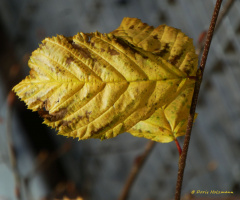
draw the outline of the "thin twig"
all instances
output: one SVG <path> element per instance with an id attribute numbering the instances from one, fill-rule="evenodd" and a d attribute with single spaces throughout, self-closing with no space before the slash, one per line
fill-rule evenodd
<path id="1" fill-rule="evenodd" d="M 190 114 L 188 120 L 188 124 L 184 141 L 183 150 L 179 161 L 179 165 L 177 181 L 176 187 L 175 200 L 180 200 L 183 177 L 186 161 L 189 143 L 190 141 L 191 132 L 194 119 L 195 113 L 198 97 L 199 92 L 202 80 L 206 62 L 211 42 L 215 26 L 220 8 L 222 1 L 223 0 L 217 0 L 213 14 L 212 18 L 207 35 L 207 36 L 201 61 L 200 66 L 197 72 L 197 80 L 195 84 L 195 87 L 190 110 Z"/>
<path id="2" fill-rule="evenodd" d="M 221 24 L 224 18 L 227 14 L 235 1 L 236 0 L 228 0 L 225 4 L 221 12 L 220 13 L 215 26 L 215 32 L 217 31 Z M 199 41 L 198 45 L 196 49 L 196 52 L 199 56 L 202 53 L 204 46 L 206 38 L 207 33 L 206 35 L 205 32 L 206 34 L 206 30 L 204 30 L 199 37 Z"/>
<path id="3" fill-rule="evenodd" d="M 32 195 L 30 192 L 29 188 L 31 181 L 38 173 L 38 172 L 43 170 L 47 168 L 55 161 L 64 154 L 71 148 L 71 142 L 65 142 L 64 144 L 60 146 L 60 148 L 53 152 L 53 153 L 42 156 L 44 157 L 40 159 L 39 158 L 37 159 L 33 169 L 26 175 L 23 182 L 24 182 L 26 190 L 27 191 L 26 194 L 28 198 L 29 199 L 33 199 Z"/>
<path id="4" fill-rule="evenodd" d="M 127 180 L 123 190 L 122 191 L 121 196 L 120 194 L 119 200 L 125 200 L 127 199 L 130 192 L 131 188 L 139 173 L 146 160 L 150 154 L 156 143 L 157 142 L 151 141 L 149 141 L 146 146 L 145 149 L 145 151 L 135 159 L 135 161 L 130 172 Z"/>
<path id="5" fill-rule="evenodd" d="M 15 147 L 13 143 L 12 136 L 12 107 L 14 100 L 15 95 L 13 92 L 9 92 L 7 101 L 8 103 L 6 116 L 7 120 L 6 119 L 7 131 L 7 135 L 8 149 L 10 162 L 15 181 L 15 195 L 18 200 L 20 200 L 22 199 L 21 186 L 21 177 L 18 168 L 17 164 L 16 151 Z"/>
<path id="6" fill-rule="evenodd" d="M 43 159 L 37 159 L 34 168 L 25 176 L 24 181 L 28 183 L 30 181 L 34 178 L 33 177 L 37 175 L 39 171 L 41 171 L 47 168 L 48 167 L 60 157 L 70 150 L 71 146 L 72 146 L 71 142 L 66 142 L 62 144 L 59 149 L 58 149 L 52 153 L 51 154 L 47 154 Z"/>

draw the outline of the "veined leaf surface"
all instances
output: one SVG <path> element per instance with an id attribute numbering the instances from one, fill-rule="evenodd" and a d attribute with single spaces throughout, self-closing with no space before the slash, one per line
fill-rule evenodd
<path id="1" fill-rule="evenodd" d="M 44 123 L 58 130 L 58 134 L 81 139 L 96 138 L 105 139 L 114 137 L 123 132 L 129 132 L 134 135 L 154 140 L 160 142 L 170 142 L 180 135 L 184 135 L 186 128 L 186 122 L 190 107 L 195 80 L 191 78 L 196 75 L 197 57 L 191 40 L 179 30 L 165 25 L 160 26 L 155 29 L 135 18 L 124 18 L 119 28 L 108 34 L 102 34 L 97 32 L 88 34 L 80 33 L 72 37 L 59 36 L 45 39 L 37 50 L 33 52 L 29 61 L 30 73 L 24 80 L 14 87 L 14 92 L 27 104 L 28 108 L 39 113 L 44 119 Z"/>

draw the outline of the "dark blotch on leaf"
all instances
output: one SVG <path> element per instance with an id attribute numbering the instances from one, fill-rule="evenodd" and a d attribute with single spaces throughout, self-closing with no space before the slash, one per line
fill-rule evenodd
<path id="1" fill-rule="evenodd" d="M 191 70 L 189 69 L 185 69 L 183 70 L 188 76 L 190 74 Z"/>
<path id="2" fill-rule="evenodd" d="M 130 43 L 120 38 L 116 38 L 116 41 L 126 49 L 128 48 L 129 49 L 135 53 L 139 54 L 140 55 L 145 59 L 146 59 L 149 57 L 145 55 L 136 49 L 136 47 Z"/>
<path id="3" fill-rule="evenodd" d="M 108 127 L 110 123 L 108 124 L 107 125 L 95 130 L 93 130 L 91 131 L 91 135 L 98 134 L 102 131 L 104 130 Z"/>
<path id="4" fill-rule="evenodd" d="M 60 120 L 64 118 L 67 112 L 67 108 L 63 108 L 65 109 L 61 109 L 60 111 L 50 114 L 49 115 L 49 111 L 39 110 L 38 112 L 40 116 L 52 122 Z"/>
<path id="5" fill-rule="evenodd" d="M 105 131 L 111 128 L 112 128 L 112 125 L 113 127 L 115 123 L 119 120 L 119 116 L 115 116 L 113 120 L 102 127 L 98 129 L 94 130 L 91 131 L 91 134 L 94 135 L 95 134 L 99 134 L 103 131 Z"/>
<path id="6" fill-rule="evenodd" d="M 155 54 L 161 57 L 163 57 L 165 54 L 169 52 L 170 48 L 169 44 L 166 44 L 164 49 L 157 53 Z"/>
<path id="7" fill-rule="evenodd" d="M 159 130 L 162 132 L 164 132 L 164 128 L 160 127 L 159 126 Z"/>
<path id="8" fill-rule="evenodd" d="M 180 96 L 185 98 L 186 96 L 186 94 L 182 93 L 184 94 L 180 94 L 182 95 Z"/>
<path id="9" fill-rule="evenodd" d="M 93 111 L 88 111 L 90 112 L 86 111 L 86 113 L 85 111 L 86 117 L 88 120 L 89 122 L 89 116 L 92 112 Z"/>
<path id="10" fill-rule="evenodd" d="M 118 55 L 121 54 L 117 51 L 113 49 L 110 49 L 109 47 L 108 52 L 112 55 Z"/>
<path id="11" fill-rule="evenodd" d="M 132 25 L 128 28 L 131 29 L 135 28 L 134 27 L 134 25 Z"/>
<path id="12" fill-rule="evenodd" d="M 91 54 L 88 50 L 87 48 L 84 48 L 77 44 L 73 43 L 72 42 L 72 46 L 75 50 L 76 48 L 84 58 L 91 58 Z"/>
<path id="13" fill-rule="evenodd" d="M 61 126 L 65 126 L 69 127 L 69 124 L 71 124 L 71 121 L 62 121 L 60 125 L 59 124 L 59 128 Z"/>
<path id="14" fill-rule="evenodd" d="M 170 62 L 172 65 L 176 65 L 178 61 L 181 57 L 183 53 L 183 51 L 181 54 L 177 55 L 172 58 L 171 58 Z"/>
<path id="15" fill-rule="evenodd" d="M 46 46 L 46 43 L 43 43 L 38 46 L 40 47 L 38 48 L 43 49 L 44 46 Z"/>
<path id="16" fill-rule="evenodd" d="M 49 112 L 44 110 L 39 110 L 38 113 L 40 116 L 40 117 L 44 118 L 49 115 Z"/>
<path id="17" fill-rule="evenodd" d="M 68 65 L 75 60 L 74 59 L 71 55 L 70 57 L 67 58 L 66 63 Z"/>

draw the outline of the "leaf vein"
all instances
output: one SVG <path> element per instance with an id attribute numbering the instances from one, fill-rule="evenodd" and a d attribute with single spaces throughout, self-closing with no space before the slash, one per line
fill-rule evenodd
<path id="1" fill-rule="evenodd" d="M 125 80 L 123 81 L 128 81 L 126 79 L 122 74 L 122 73 L 117 70 L 116 67 L 115 67 L 103 57 L 96 51 L 95 51 L 92 49 L 88 47 L 88 46 L 81 42 L 81 45 L 85 46 L 85 47 L 89 49 L 87 50 L 89 50 L 95 54 L 95 55 L 103 60 L 107 63 L 110 65 L 108 66 L 110 66 L 114 69 L 116 69 L 114 70 L 118 72 L 117 73 L 121 75 Z M 78 42 L 80 42 L 79 39 Z M 128 82 L 130 82 L 129 80 Z"/>
<path id="2" fill-rule="evenodd" d="M 148 78 L 149 81 L 149 78 L 147 74 L 145 72 L 136 62 L 137 61 L 135 61 L 125 53 L 118 48 L 114 45 L 106 41 L 101 38 L 100 38 L 102 41 L 110 45 L 116 49 L 128 58 L 130 59 L 128 60 L 131 60 L 135 65 L 136 67 L 137 65 L 137 69 L 135 67 L 136 70 L 139 69 L 139 70 L 142 74 Z"/>
<path id="3" fill-rule="evenodd" d="M 97 77 L 102 81 L 101 77 L 98 76 L 89 66 L 80 59 L 79 58 L 72 50 L 71 48 L 71 50 L 65 47 L 65 46 L 58 43 L 54 42 L 50 40 L 48 41 L 59 46 L 67 51 L 78 60 L 82 63 L 89 69 L 91 70 L 95 77 L 96 76 Z"/>

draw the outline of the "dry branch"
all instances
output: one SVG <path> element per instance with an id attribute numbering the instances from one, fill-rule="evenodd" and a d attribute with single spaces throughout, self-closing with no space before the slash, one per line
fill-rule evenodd
<path id="1" fill-rule="evenodd" d="M 119 200 L 126 200 L 128 198 L 129 194 L 134 182 L 136 179 L 145 162 L 153 149 L 156 143 L 157 142 L 151 141 L 149 141 L 146 146 L 145 149 L 145 151 L 135 159 L 135 161 L 130 172 L 123 190 L 122 191 L 121 196 L 120 194 Z"/>
<path id="2" fill-rule="evenodd" d="M 21 186 L 21 177 L 18 168 L 17 163 L 16 150 L 13 142 L 12 135 L 12 106 L 15 98 L 15 94 L 13 92 L 9 92 L 7 100 L 8 104 L 7 109 L 6 119 L 7 118 L 6 122 L 7 128 L 7 137 L 8 147 L 9 157 L 13 175 L 15 180 L 15 193 L 16 199 L 20 200 L 22 199 Z"/>
<path id="3" fill-rule="evenodd" d="M 198 97 L 199 92 L 202 80 L 206 62 L 211 42 L 214 30 L 216 23 L 222 0 L 217 0 L 215 7 L 210 25 L 207 36 L 201 61 L 200 66 L 197 73 L 197 80 L 195 84 L 194 95 L 193 93 L 192 104 L 190 110 L 190 114 L 188 120 L 188 124 L 186 133 L 184 141 L 183 149 L 179 162 L 179 166 L 177 182 L 176 187 L 175 200 L 180 200 L 182 185 L 183 177 L 186 161 L 189 143 L 190 141 L 192 127 L 194 119 L 195 113 Z"/>

